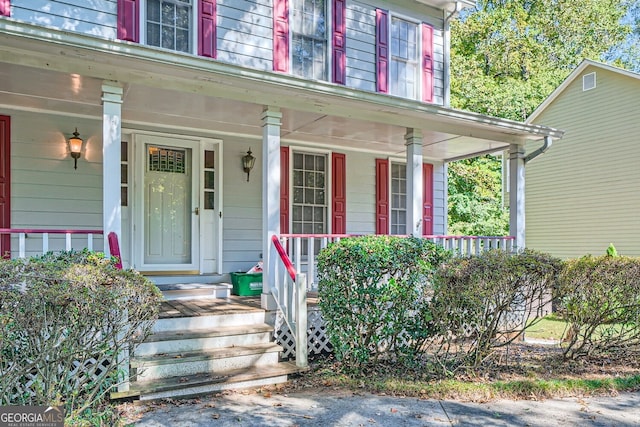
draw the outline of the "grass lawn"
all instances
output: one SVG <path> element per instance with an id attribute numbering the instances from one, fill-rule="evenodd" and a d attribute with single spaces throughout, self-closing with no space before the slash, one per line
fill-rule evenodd
<path id="1" fill-rule="evenodd" d="M 560 341 L 566 331 L 567 325 L 566 321 L 553 315 L 545 317 L 529 328 L 525 332 L 525 338 L 552 340 Z"/>

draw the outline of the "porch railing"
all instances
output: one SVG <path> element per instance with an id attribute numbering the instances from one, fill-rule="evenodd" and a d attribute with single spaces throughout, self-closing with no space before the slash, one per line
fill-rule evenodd
<path id="1" fill-rule="evenodd" d="M 297 272 L 306 272 L 307 282 L 309 290 L 317 290 L 316 264 L 315 258 L 321 249 L 325 248 L 329 243 L 338 241 L 343 238 L 357 236 L 353 234 L 282 234 L 279 239 L 282 246 Z M 428 235 L 423 237 L 443 247 L 460 256 L 467 256 L 477 254 L 490 249 L 501 249 L 507 251 L 515 250 L 515 237 L 511 236 L 464 236 L 442 235 Z"/>
<path id="2" fill-rule="evenodd" d="M 4 228 L 0 228 L 0 238 L 5 239 L 8 235 L 11 240 L 11 245 L 13 248 L 17 238 L 17 254 L 13 253 L 9 253 L 12 257 L 25 258 L 30 254 L 34 255 L 39 254 L 44 254 L 53 250 L 67 250 L 65 251 L 84 249 L 94 250 L 94 235 L 104 235 L 103 230 L 78 229 L 74 230 L 42 229 Z M 28 245 L 28 240 L 41 240 L 41 244 Z M 55 240 L 57 241 L 55 245 L 51 242 Z M 61 241 L 64 236 L 64 245 Z M 3 257 L 8 255 L 4 252 Z"/>
<path id="3" fill-rule="evenodd" d="M 295 338 L 295 349 L 296 365 L 301 368 L 306 368 L 308 364 L 307 327 L 307 275 L 296 270 L 287 253 L 277 236 L 273 235 L 272 240 L 272 247 L 277 256 L 268 257 L 274 262 L 270 265 L 275 281 L 275 286 L 270 289 L 284 322 Z"/>

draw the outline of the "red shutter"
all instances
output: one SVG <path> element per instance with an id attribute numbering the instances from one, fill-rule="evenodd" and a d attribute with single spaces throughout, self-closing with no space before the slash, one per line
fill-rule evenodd
<path id="1" fill-rule="evenodd" d="M 199 0 L 198 17 L 198 55 L 207 57 L 216 58 L 216 0 Z"/>
<path id="2" fill-rule="evenodd" d="M 280 233 L 285 234 L 289 233 L 289 208 L 290 204 L 289 183 L 289 147 L 280 147 L 281 160 L 280 169 L 281 167 L 280 182 Z"/>
<path id="3" fill-rule="evenodd" d="M 11 200 L 10 189 L 11 191 L 10 166 L 10 149 L 11 145 L 10 132 L 10 117 L 6 116 L 0 116 L 0 228 L 11 228 L 11 208 L 10 204 Z M 3 258 L 10 258 L 10 235 L 2 235 L 0 238 L 0 253 Z"/>
<path id="4" fill-rule="evenodd" d="M 431 164 L 423 163 L 423 229 L 423 235 L 433 235 L 433 165 Z"/>
<path id="5" fill-rule="evenodd" d="M 139 22 L 140 17 L 139 14 L 140 0 L 118 0 L 117 9 L 118 16 L 117 19 L 117 33 L 118 39 L 128 41 L 139 42 Z"/>
<path id="6" fill-rule="evenodd" d="M 273 39 L 273 71 L 288 72 L 289 70 L 289 23 L 288 0 L 274 0 Z"/>
<path id="7" fill-rule="evenodd" d="M 334 83 L 342 84 L 342 85 L 346 84 L 346 18 L 345 14 L 346 10 L 346 5 L 345 0 L 333 0 L 333 32 L 332 43 L 333 55 L 332 53 L 333 67 L 332 77 Z"/>
<path id="8" fill-rule="evenodd" d="M 389 162 L 385 159 L 376 159 L 376 234 L 389 234 Z"/>
<path id="9" fill-rule="evenodd" d="M 388 78 L 389 74 L 388 63 L 389 59 L 388 42 L 388 11 L 381 9 L 376 9 L 376 62 L 377 84 L 377 92 L 388 93 Z"/>
<path id="10" fill-rule="evenodd" d="M 422 100 L 426 102 L 433 102 L 434 86 L 434 75 L 433 52 L 433 27 L 423 23 L 422 26 Z"/>
<path id="11" fill-rule="evenodd" d="M 0 16 L 10 16 L 10 0 L 0 0 Z"/>
<path id="12" fill-rule="evenodd" d="M 345 154 L 337 153 L 332 153 L 332 234 L 346 234 L 346 158 Z"/>

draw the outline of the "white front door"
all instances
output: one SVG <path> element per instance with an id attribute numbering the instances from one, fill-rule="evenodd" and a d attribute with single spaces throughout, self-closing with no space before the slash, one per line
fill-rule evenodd
<path id="1" fill-rule="evenodd" d="M 136 134 L 134 139 L 136 164 L 134 219 L 134 268 L 144 272 L 180 272 L 186 274 L 213 273 L 218 269 L 217 256 L 218 251 L 219 209 L 218 174 L 212 174 L 216 169 L 218 146 L 210 141 L 152 134 Z M 208 234 L 201 239 L 201 232 Z M 216 161 L 212 164 L 211 157 Z"/>

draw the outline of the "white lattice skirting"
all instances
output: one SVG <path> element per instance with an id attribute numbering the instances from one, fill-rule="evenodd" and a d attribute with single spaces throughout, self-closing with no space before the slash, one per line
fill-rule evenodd
<path id="1" fill-rule="evenodd" d="M 332 352 L 332 348 L 326 333 L 326 327 L 319 308 L 315 307 L 308 307 L 308 319 L 307 338 L 308 352 L 309 356 Z M 276 342 L 283 347 L 283 351 L 281 355 L 283 359 L 295 358 L 295 336 L 286 323 L 281 312 L 278 312 L 276 317 L 275 338 Z"/>

